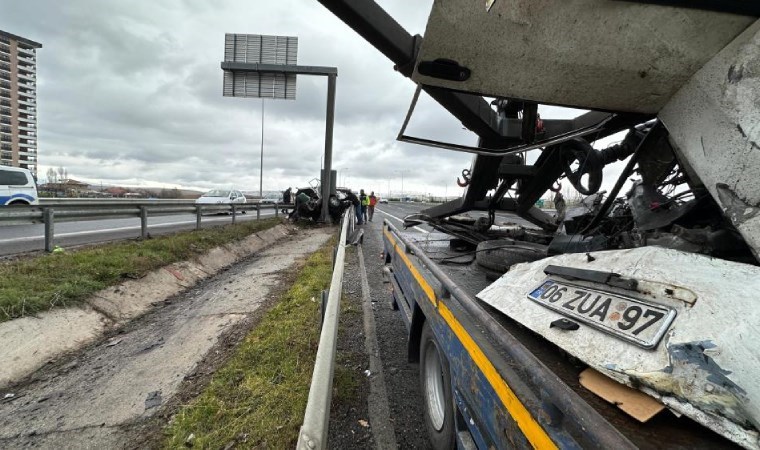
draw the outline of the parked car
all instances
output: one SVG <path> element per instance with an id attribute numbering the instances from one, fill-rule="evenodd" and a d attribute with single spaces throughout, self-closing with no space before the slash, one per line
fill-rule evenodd
<path id="1" fill-rule="evenodd" d="M 213 190 L 204 194 L 195 201 L 195 204 L 242 204 L 246 203 L 246 197 L 242 192 L 235 190 Z"/>
<path id="2" fill-rule="evenodd" d="M 30 171 L 27 169 L 12 167 L 0 167 L 0 206 L 9 205 L 39 205 L 39 200 L 36 183 Z"/>
<path id="3" fill-rule="evenodd" d="M 381 204 L 388 204 L 388 200 L 383 198 L 384 199 L 380 199 L 379 202 Z"/>

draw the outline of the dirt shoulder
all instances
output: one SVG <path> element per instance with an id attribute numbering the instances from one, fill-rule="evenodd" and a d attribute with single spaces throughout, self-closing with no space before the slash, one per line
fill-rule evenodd
<path id="1" fill-rule="evenodd" d="M 197 394 L 197 390 L 255 324 L 261 312 L 292 280 L 290 273 L 331 237 L 333 228 L 301 230 L 274 246 L 163 302 L 150 312 L 131 322 L 116 333 L 36 372 L 32 378 L 2 394 L 14 394 L 0 403 L 0 448 L 135 448 L 144 447 L 146 431 L 154 430 L 161 418 L 171 414 L 172 407 Z"/>

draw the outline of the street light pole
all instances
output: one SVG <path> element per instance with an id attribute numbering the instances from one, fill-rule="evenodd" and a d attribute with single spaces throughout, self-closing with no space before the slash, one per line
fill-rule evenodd
<path id="1" fill-rule="evenodd" d="M 401 199 L 402 203 L 405 199 L 404 188 L 404 173 L 410 170 L 406 169 L 402 169 L 404 170 L 396 170 L 397 173 L 398 171 L 401 175 Z"/>
<path id="2" fill-rule="evenodd" d="M 261 105 L 261 138 L 260 161 L 260 183 L 259 198 L 263 200 L 263 163 L 264 141 L 264 98 L 262 98 Z"/>

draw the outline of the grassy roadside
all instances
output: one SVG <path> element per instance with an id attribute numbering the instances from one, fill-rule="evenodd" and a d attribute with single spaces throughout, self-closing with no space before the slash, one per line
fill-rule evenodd
<path id="1" fill-rule="evenodd" d="M 248 222 L 158 237 L 148 240 L 107 244 L 77 251 L 58 253 L 0 264 L 0 322 L 54 308 L 75 305 L 82 302 L 93 293 L 129 278 L 138 278 L 150 271 L 172 263 L 191 258 L 218 246 L 242 239 L 251 234 L 274 226 L 281 221 L 275 218 Z"/>
<path id="2" fill-rule="evenodd" d="M 335 244 L 334 239 L 321 249 L 310 256 L 290 289 L 283 294 L 239 346 L 226 365 L 217 371 L 204 391 L 189 404 L 182 407 L 166 430 L 167 436 L 163 445 L 167 448 L 185 448 L 188 437 L 192 435 L 192 447 L 197 448 L 294 448 L 305 409 L 319 337 L 318 321 L 320 292 L 329 286 L 332 272 L 332 249 Z"/>

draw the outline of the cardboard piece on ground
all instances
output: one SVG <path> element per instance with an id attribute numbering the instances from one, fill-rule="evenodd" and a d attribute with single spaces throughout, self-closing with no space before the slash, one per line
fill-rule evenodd
<path id="1" fill-rule="evenodd" d="M 649 420 L 666 407 L 650 396 L 620 383 L 591 368 L 589 368 L 580 373 L 580 384 L 595 394 L 607 401 L 614 404 L 629 415 L 643 423 Z"/>

